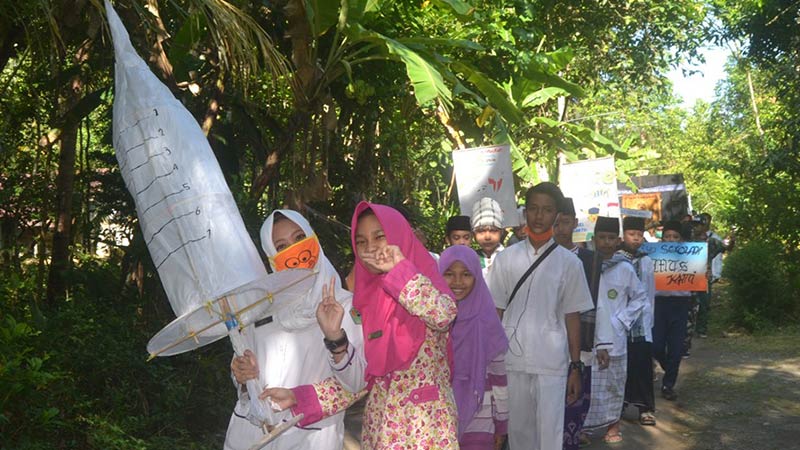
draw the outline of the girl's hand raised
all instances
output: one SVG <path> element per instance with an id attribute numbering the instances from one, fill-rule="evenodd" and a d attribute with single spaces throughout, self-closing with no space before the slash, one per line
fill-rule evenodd
<path id="1" fill-rule="evenodd" d="M 335 298 L 335 278 L 331 278 L 329 285 L 323 287 L 322 301 L 318 306 L 316 313 L 316 317 L 322 331 L 326 339 L 333 341 L 339 340 L 342 336 L 341 327 L 344 314 L 344 309 L 341 305 Z"/>
<path id="2" fill-rule="evenodd" d="M 399 247 L 395 245 L 386 245 L 378 250 L 373 254 L 362 254 L 361 257 L 362 262 L 369 268 L 371 268 L 380 273 L 386 273 L 390 271 L 398 264 L 405 259 L 405 257 Z"/>

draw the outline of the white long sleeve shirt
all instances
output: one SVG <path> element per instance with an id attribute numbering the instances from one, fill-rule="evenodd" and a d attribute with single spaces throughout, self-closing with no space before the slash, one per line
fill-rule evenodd
<path id="1" fill-rule="evenodd" d="M 516 284 L 528 269 L 553 243 L 552 239 L 536 251 L 528 239 L 509 247 L 497 255 L 489 269 L 487 281 L 497 308 L 504 310 L 503 322 L 509 341 L 509 350 L 506 356 L 507 370 L 536 374 L 563 376 L 567 373 L 569 359 L 568 340 L 564 314 L 591 310 L 593 305 L 581 262 L 572 252 L 560 246 L 550 253 L 521 286 L 510 305 L 509 298 Z"/>
<path id="2" fill-rule="evenodd" d="M 276 320 L 257 326 L 247 326 L 244 331 L 244 342 L 255 354 L 259 369 L 259 379 L 264 387 L 280 387 L 291 388 L 302 385 L 315 383 L 335 375 L 329 362 L 331 355 L 322 342 L 324 336 L 318 325 L 314 324 L 301 330 L 291 331 L 282 328 Z M 344 428 L 344 411 L 310 425 L 305 430 L 294 426 L 264 448 L 268 450 L 295 450 L 307 449 L 338 450 L 343 448 Z M 234 380 L 239 397 L 229 424 L 223 450 L 246 450 L 264 437 L 262 429 L 249 422 L 250 398 Z M 362 348 L 362 329 L 346 314 L 342 324 L 351 343 L 350 348 Z M 349 360 L 355 371 L 364 370 L 364 359 L 362 353 Z M 352 308 L 352 297 L 340 301 L 347 314 Z M 291 412 L 286 410 L 276 414 L 279 421 L 291 418 Z"/>
<path id="3" fill-rule="evenodd" d="M 654 323 L 655 287 L 654 266 L 653 260 L 647 255 L 635 258 L 632 262 L 635 270 L 647 293 L 647 301 L 645 307 L 642 311 L 642 323 L 645 340 L 652 343 L 652 330 Z"/>
<path id="4" fill-rule="evenodd" d="M 604 271 L 600 278 L 596 319 L 596 331 L 610 323 L 613 331 L 611 342 L 600 340 L 596 334 L 595 349 L 608 349 L 610 356 L 624 356 L 627 352 L 627 335 L 631 326 L 645 308 L 647 303 L 647 291 L 637 276 L 633 265 L 626 261 L 622 261 Z"/>

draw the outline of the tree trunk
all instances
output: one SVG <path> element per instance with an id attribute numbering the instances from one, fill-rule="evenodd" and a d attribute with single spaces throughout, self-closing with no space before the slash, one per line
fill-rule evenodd
<path id="1" fill-rule="evenodd" d="M 751 104 L 753 111 L 756 127 L 759 134 L 762 138 L 764 136 L 764 132 L 761 125 L 759 111 L 757 105 L 751 71 L 748 66 L 746 69 L 747 80 Z"/>
<path id="2" fill-rule="evenodd" d="M 466 145 L 462 137 L 460 132 L 447 111 L 441 104 L 437 107 L 436 116 L 445 128 L 450 139 L 455 145 L 458 150 L 466 149 Z M 455 170 L 453 170 L 446 194 L 445 198 L 445 202 L 449 201 L 455 186 Z"/>
<path id="3" fill-rule="evenodd" d="M 250 195 L 252 199 L 259 199 L 263 194 L 270 182 L 278 175 L 281 161 L 285 154 L 289 152 L 295 143 L 296 137 L 299 130 L 303 130 L 307 126 L 308 120 L 307 114 L 300 111 L 295 111 L 288 121 L 285 131 L 277 138 L 274 146 L 265 159 L 260 172 L 253 182 L 251 189 Z"/>
<path id="4" fill-rule="evenodd" d="M 93 108 L 87 101 L 82 104 L 84 84 L 79 72 L 70 78 L 69 82 L 60 88 L 58 94 L 58 105 L 59 115 L 55 122 L 61 129 L 59 140 L 60 148 L 58 170 L 55 181 L 56 197 L 56 226 L 53 238 L 53 242 L 46 294 L 46 306 L 54 307 L 57 300 L 64 297 L 67 289 L 66 274 L 71 262 L 70 245 L 72 241 L 73 198 L 75 175 L 75 166 L 78 143 L 78 130 L 82 119 L 92 111 L 99 103 L 99 92 L 93 93 L 95 103 Z M 93 43 L 92 39 L 86 39 L 74 54 L 71 61 L 78 66 L 88 60 Z M 66 56 L 62 51 L 60 58 L 62 64 Z"/>
<path id="5" fill-rule="evenodd" d="M 157 68 L 161 78 L 173 92 L 178 92 L 177 83 L 175 79 L 172 66 L 163 47 L 163 42 L 170 37 L 161 18 L 157 0 L 147 0 L 145 7 L 153 16 L 155 28 L 154 32 L 155 36 L 149 36 L 152 43 L 151 47 L 149 60 L 152 65 Z"/>
<path id="6" fill-rule="evenodd" d="M 221 103 L 223 99 L 225 86 L 223 77 L 221 74 L 215 82 L 214 90 L 209 101 L 204 117 L 201 124 L 201 128 L 204 134 L 208 136 L 211 129 L 216 122 L 219 112 Z"/>
<path id="7" fill-rule="evenodd" d="M 72 226 L 72 202 L 75 173 L 75 165 L 77 145 L 77 128 L 80 122 L 69 122 L 62 130 L 60 141 L 60 152 L 58 173 L 55 180 L 56 196 L 57 200 L 56 227 L 53 239 L 52 257 L 49 271 L 46 301 L 49 306 L 53 306 L 58 299 L 63 298 L 67 287 L 65 273 L 69 267 L 70 259 L 70 249 Z"/>

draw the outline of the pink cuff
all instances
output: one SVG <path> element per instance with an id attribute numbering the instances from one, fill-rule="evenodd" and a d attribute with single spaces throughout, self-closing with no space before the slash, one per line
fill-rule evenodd
<path id="1" fill-rule="evenodd" d="M 384 276 L 383 289 L 396 300 L 399 299 L 400 294 L 403 289 L 413 277 L 419 274 L 419 272 L 413 263 L 409 259 L 404 259 L 387 273 Z"/>
<path id="2" fill-rule="evenodd" d="M 496 420 L 494 421 L 495 429 L 495 434 L 498 435 L 507 435 L 508 433 L 508 420 Z"/>
<path id="3" fill-rule="evenodd" d="M 291 408 L 293 415 L 304 414 L 304 418 L 298 423 L 298 427 L 305 427 L 318 421 L 323 418 L 322 408 L 315 389 L 312 385 L 302 385 L 291 389 L 295 395 L 296 401 L 296 405 Z"/>

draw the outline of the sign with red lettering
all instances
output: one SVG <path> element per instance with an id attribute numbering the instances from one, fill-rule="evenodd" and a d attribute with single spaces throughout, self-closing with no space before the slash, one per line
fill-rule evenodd
<path id="1" fill-rule="evenodd" d="M 641 246 L 640 251 L 647 254 L 654 261 L 655 283 L 657 291 L 707 291 L 707 283 L 708 250 L 706 242 L 662 242 L 658 243 L 646 243 Z"/>
<path id="2" fill-rule="evenodd" d="M 453 161 L 460 206 L 462 215 L 471 216 L 473 204 L 486 196 L 493 199 L 499 203 L 504 215 L 504 227 L 511 227 L 521 225 L 519 216 L 516 212 L 517 208 L 509 144 L 492 146 L 452 151 Z"/>

